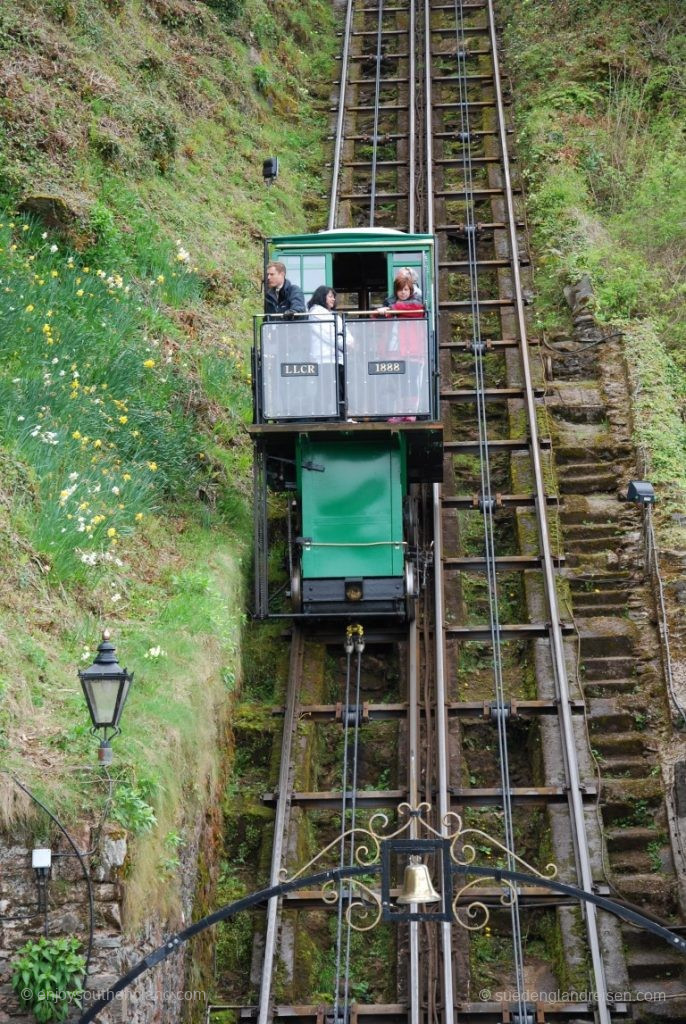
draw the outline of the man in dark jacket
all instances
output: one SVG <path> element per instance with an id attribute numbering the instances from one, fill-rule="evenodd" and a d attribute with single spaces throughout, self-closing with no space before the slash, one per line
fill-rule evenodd
<path id="1" fill-rule="evenodd" d="M 286 279 L 286 267 L 282 262 L 276 261 L 268 264 L 266 272 L 267 289 L 265 295 L 265 312 L 270 315 L 277 314 L 283 314 L 287 320 L 292 318 L 295 313 L 306 313 L 304 295 L 302 289 Z"/>

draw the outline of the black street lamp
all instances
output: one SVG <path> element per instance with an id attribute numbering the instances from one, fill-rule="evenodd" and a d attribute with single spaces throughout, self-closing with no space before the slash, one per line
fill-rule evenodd
<path id="1" fill-rule="evenodd" d="M 112 751 L 109 740 L 114 736 L 120 733 L 119 722 L 134 675 L 120 666 L 117 660 L 114 646 L 110 641 L 109 631 L 105 630 L 95 659 L 92 665 L 78 673 L 93 725 L 91 731 L 95 734 L 102 729 L 103 735 L 98 754 L 99 763 L 109 765 L 112 761 Z"/>

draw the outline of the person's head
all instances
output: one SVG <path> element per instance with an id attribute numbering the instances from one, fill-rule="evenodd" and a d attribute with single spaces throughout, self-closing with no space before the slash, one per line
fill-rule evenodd
<path id="1" fill-rule="evenodd" d="M 334 310 L 336 303 L 336 294 L 333 288 L 323 285 L 316 289 L 308 303 L 308 308 L 312 308 L 315 304 L 326 308 L 330 310 Z"/>
<path id="2" fill-rule="evenodd" d="M 397 301 L 406 301 L 410 299 L 414 290 L 413 281 L 411 275 L 403 271 L 397 273 L 394 280 L 393 289 L 394 296 Z"/>
<path id="3" fill-rule="evenodd" d="M 266 274 L 266 279 L 268 288 L 278 290 L 283 286 L 286 276 L 286 268 L 285 264 L 279 261 L 272 261 L 267 265 Z"/>

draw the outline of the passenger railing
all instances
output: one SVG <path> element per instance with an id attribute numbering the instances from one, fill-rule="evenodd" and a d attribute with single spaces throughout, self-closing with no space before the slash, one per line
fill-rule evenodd
<path id="1" fill-rule="evenodd" d="M 433 365 L 430 325 L 426 314 L 399 313 L 387 317 L 368 313 L 337 315 L 329 320 L 310 319 L 306 314 L 296 314 L 292 317 L 256 316 L 254 322 L 253 376 L 256 423 L 296 420 L 328 420 L 363 419 L 397 420 L 432 417 Z"/>

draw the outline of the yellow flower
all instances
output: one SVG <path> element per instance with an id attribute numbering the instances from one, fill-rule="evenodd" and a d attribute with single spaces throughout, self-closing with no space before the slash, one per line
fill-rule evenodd
<path id="1" fill-rule="evenodd" d="M 76 291 L 77 298 L 78 297 L 82 297 L 84 294 L 84 289 L 81 288 Z"/>
<path id="2" fill-rule="evenodd" d="M 102 442 L 100 439 L 96 439 L 93 443 L 93 447 L 98 449 L 102 447 Z"/>
<path id="3" fill-rule="evenodd" d="M 45 323 L 42 329 L 43 333 L 48 334 L 50 334 L 52 329 L 50 324 Z"/>
<path id="4" fill-rule="evenodd" d="M 25 232 L 29 230 L 29 226 L 28 224 L 24 224 L 22 228 L 23 231 Z"/>
<path id="5" fill-rule="evenodd" d="M 79 504 L 79 510 L 83 511 L 84 510 L 88 509 L 90 507 L 90 503 L 88 501 L 84 501 Z"/>
<path id="6" fill-rule="evenodd" d="M 107 535 L 110 539 L 115 537 L 117 532 L 115 528 L 114 527 L 110 527 L 107 531 Z"/>
<path id="7" fill-rule="evenodd" d="M 119 422 L 122 424 L 126 424 L 129 418 L 125 415 L 123 415 L 119 417 Z"/>
<path id="8" fill-rule="evenodd" d="M 158 469 L 157 464 L 155 461 L 148 461 L 147 465 L 150 470 L 154 472 Z"/>
<path id="9" fill-rule="evenodd" d="M 84 266 L 83 268 L 83 272 L 85 273 L 89 273 L 90 269 L 88 266 Z"/>
<path id="10" fill-rule="evenodd" d="M 157 283 L 161 284 L 164 283 L 165 279 L 164 275 L 160 273 L 157 277 Z"/>
<path id="11" fill-rule="evenodd" d="M 73 432 L 72 433 L 72 438 L 76 440 L 80 440 L 82 437 L 81 432 L 77 430 Z"/>
<path id="12" fill-rule="evenodd" d="M 53 278 L 57 278 L 58 276 L 58 271 L 56 270 L 52 270 L 51 273 L 51 277 Z"/>
<path id="13" fill-rule="evenodd" d="M 135 521 L 139 522 L 143 520 L 144 516 L 145 515 L 141 512 L 137 512 L 135 516 Z"/>
<path id="14" fill-rule="evenodd" d="M 149 358 L 143 362 L 143 366 L 146 368 L 152 368 L 155 366 L 155 362 L 153 359 Z"/>
<path id="15" fill-rule="evenodd" d="M 30 313 L 34 311 L 34 304 L 30 304 L 26 306 L 25 311 L 25 312 Z"/>
<path id="16" fill-rule="evenodd" d="M 60 500 L 61 502 L 66 501 L 66 500 L 69 496 L 70 493 L 68 489 L 65 489 L 60 492 Z"/>
<path id="17" fill-rule="evenodd" d="M 133 437 L 137 437 L 140 436 L 140 431 L 138 430 L 133 430 L 131 433 Z"/>
<path id="18" fill-rule="evenodd" d="M 126 481 L 130 481 L 131 479 L 131 474 L 127 473 L 124 473 L 123 476 L 123 480 Z"/>

